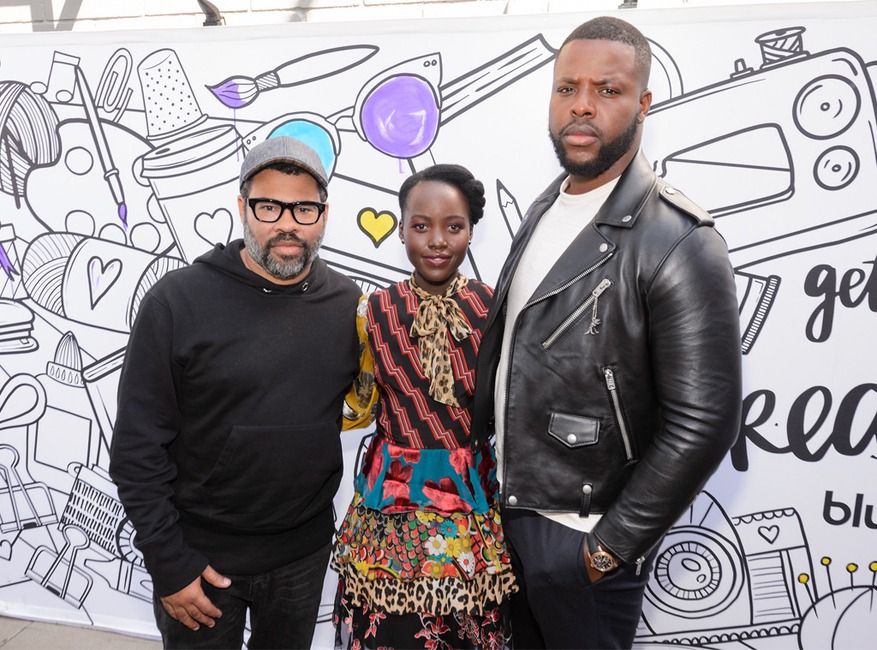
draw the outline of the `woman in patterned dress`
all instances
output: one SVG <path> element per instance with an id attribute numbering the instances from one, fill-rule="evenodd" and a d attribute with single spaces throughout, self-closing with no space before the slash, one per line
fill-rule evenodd
<path id="1" fill-rule="evenodd" d="M 470 444 L 471 401 L 474 394 L 476 357 L 492 299 L 492 288 L 458 273 L 485 205 L 483 185 L 460 165 L 434 165 L 406 179 L 399 191 L 401 214 L 400 236 L 414 269 L 410 279 L 364 297 L 356 319 L 362 343 L 362 372 L 345 405 L 345 428 L 368 425 L 376 415 L 376 429 L 355 482 L 355 495 L 338 532 L 332 565 L 340 577 L 335 611 L 336 648 L 504 648 L 510 644 L 506 597 L 516 588 L 500 524 L 494 454 L 489 444 L 474 450 Z"/>

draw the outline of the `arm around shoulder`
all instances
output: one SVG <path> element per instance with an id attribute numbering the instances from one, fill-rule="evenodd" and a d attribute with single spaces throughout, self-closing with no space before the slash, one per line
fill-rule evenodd
<path id="1" fill-rule="evenodd" d="M 379 399 L 379 392 L 375 382 L 374 357 L 368 340 L 367 323 L 367 313 L 369 294 L 365 294 L 360 298 L 356 312 L 356 327 L 359 343 L 359 370 L 344 400 L 343 409 L 342 430 L 349 430 L 368 426 L 374 421 Z"/>

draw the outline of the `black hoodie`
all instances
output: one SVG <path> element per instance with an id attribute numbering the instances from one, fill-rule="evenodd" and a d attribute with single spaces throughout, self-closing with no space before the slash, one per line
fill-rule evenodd
<path id="1" fill-rule="evenodd" d="M 136 530 L 136 545 L 142 552 L 157 595 L 167 596 L 190 584 L 208 564 L 223 574 L 253 574 L 268 571 L 310 554 L 329 542 L 334 528 L 332 502 L 343 472 L 339 431 L 343 397 L 358 369 L 358 342 L 355 329 L 355 311 L 360 292 L 355 282 L 332 270 L 318 257 L 306 279 L 294 285 L 277 285 L 246 269 L 240 257 L 242 242 L 238 240 L 203 255 L 190 266 L 167 274 L 143 297 L 130 337 L 119 386 L 119 407 L 113 434 L 110 469 L 123 505 Z"/>

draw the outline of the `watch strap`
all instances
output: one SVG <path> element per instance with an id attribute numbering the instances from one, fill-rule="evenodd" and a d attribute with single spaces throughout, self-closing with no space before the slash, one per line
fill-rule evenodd
<path id="1" fill-rule="evenodd" d="M 593 532 L 586 532 L 586 541 L 588 549 L 589 555 L 593 555 L 595 553 L 600 549 L 598 541 L 596 537 Z"/>

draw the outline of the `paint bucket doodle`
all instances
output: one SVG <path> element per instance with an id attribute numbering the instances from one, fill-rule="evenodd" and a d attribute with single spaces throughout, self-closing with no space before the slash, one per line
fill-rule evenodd
<path id="1" fill-rule="evenodd" d="M 149 182 L 183 258 L 190 263 L 197 257 L 213 248 L 216 243 L 227 244 L 233 237 L 238 220 L 228 208 L 237 196 L 240 165 L 246 152 L 233 126 L 223 125 L 194 133 L 175 140 L 144 155 L 140 160 L 140 175 Z"/>

